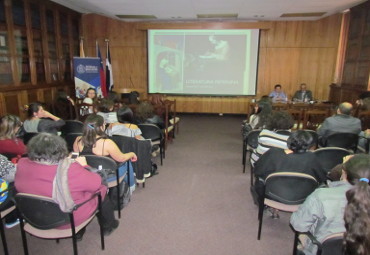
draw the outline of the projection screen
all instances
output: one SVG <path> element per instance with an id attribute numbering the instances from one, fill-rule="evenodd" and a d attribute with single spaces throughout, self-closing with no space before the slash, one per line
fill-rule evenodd
<path id="1" fill-rule="evenodd" d="M 256 90 L 258 59 L 259 39 L 259 29 L 250 29 L 246 30 L 148 30 L 148 93 L 156 93 L 192 95 L 215 95 L 222 96 L 255 95 Z"/>

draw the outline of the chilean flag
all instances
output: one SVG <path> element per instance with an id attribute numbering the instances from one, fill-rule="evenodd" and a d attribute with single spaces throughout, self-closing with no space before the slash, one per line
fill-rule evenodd
<path id="1" fill-rule="evenodd" d="M 97 40 L 96 43 L 96 48 L 97 56 L 100 60 L 100 64 L 99 68 L 100 78 L 101 92 L 102 90 L 103 97 L 107 97 L 107 90 L 105 76 L 104 72 L 103 61 L 101 57 L 100 49 L 99 48 Z"/>

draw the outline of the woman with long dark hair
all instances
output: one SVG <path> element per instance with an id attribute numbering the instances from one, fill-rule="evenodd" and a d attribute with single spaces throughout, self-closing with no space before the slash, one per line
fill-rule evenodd
<path id="1" fill-rule="evenodd" d="M 254 114 L 251 115 L 249 119 L 249 123 L 253 130 L 254 129 L 261 129 L 266 127 L 267 123 L 272 111 L 272 107 L 270 103 L 263 101 L 256 103 L 256 104 L 254 108 Z"/>
<path id="2" fill-rule="evenodd" d="M 344 250 L 346 255 L 365 255 L 370 254 L 370 188 L 369 184 L 370 176 L 370 156 L 364 155 L 360 155 L 349 161 L 345 166 L 345 170 L 347 174 L 347 178 L 353 186 L 353 188 L 347 191 L 346 195 L 348 203 L 345 210 L 344 217 L 346 232 L 344 235 Z M 351 170 L 355 168 L 355 172 Z"/>
<path id="3" fill-rule="evenodd" d="M 76 138 L 73 147 L 74 152 L 77 152 L 81 155 L 95 155 L 111 157 L 114 160 L 118 162 L 127 162 L 119 167 L 119 175 L 122 176 L 126 173 L 127 165 L 130 161 L 135 162 L 137 158 L 136 154 L 132 152 L 126 153 L 122 153 L 115 143 L 115 142 L 108 138 L 105 132 L 105 123 L 103 117 L 95 114 L 90 114 L 86 119 L 84 124 L 83 135 Z M 130 185 L 132 191 L 135 187 L 135 180 L 133 172 L 133 168 L 131 165 L 130 170 Z"/>

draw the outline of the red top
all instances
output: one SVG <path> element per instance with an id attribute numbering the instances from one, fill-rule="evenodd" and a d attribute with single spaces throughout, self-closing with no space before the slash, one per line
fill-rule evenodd
<path id="1" fill-rule="evenodd" d="M 22 155 L 26 153 L 26 147 L 23 142 L 22 140 L 15 138 L 17 139 L 8 139 L 0 140 L 0 154 L 7 154 Z"/>
<path id="2" fill-rule="evenodd" d="M 46 165 L 37 163 L 27 158 L 21 158 L 18 163 L 15 178 L 15 186 L 17 191 L 21 193 L 27 193 L 49 197 L 51 198 L 52 196 L 53 181 L 56 174 L 57 165 Z M 102 199 L 103 200 L 107 192 L 107 187 L 101 184 L 101 177 L 97 174 L 88 171 L 78 163 L 71 163 L 68 173 L 68 182 L 72 198 L 76 205 L 86 200 L 99 190 L 101 191 Z M 80 225 L 83 222 L 94 212 L 98 204 L 98 198 L 91 200 L 82 206 L 74 212 L 74 218 L 76 226 Z"/>

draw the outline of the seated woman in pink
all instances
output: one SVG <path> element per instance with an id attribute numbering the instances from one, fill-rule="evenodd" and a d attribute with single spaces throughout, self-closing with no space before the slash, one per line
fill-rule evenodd
<path id="1" fill-rule="evenodd" d="M 17 191 L 21 193 L 27 193 L 44 196 L 52 197 L 53 186 L 53 182 L 56 172 L 59 163 L 68 156 L 68 152 L 66 143 L 61 137 L 46 133 L 42 133 L 32 138 L 27 145 L 28 153 L 28 158 L 24 158 L 20 159 L 17 166 L 17 170 L 15 178 L 15 186 Z M 113 230 L 117 228 L 119 223 L 114 217 L 113 206 L 109 199 L 106 195 L 107 191 L 107 187 L 103 185 L 101 178 L 98 174 L 90 172 L 82 166 L 87 165 L 84 157 L 79 157 L 70 166 L 68 172 L 68 182 L 71 195 L 75 204 L 79 204 L 89 199 L 94 194 L 99 191 L 102 196 L 102 211 L 98 213 L 99 221 L 103 228 L 105 235 L 109 235 Z M 74 212 L 74 216 L 76 227 L 91 216 L 98 206 L 98 198 L 89 201 Z"/>

